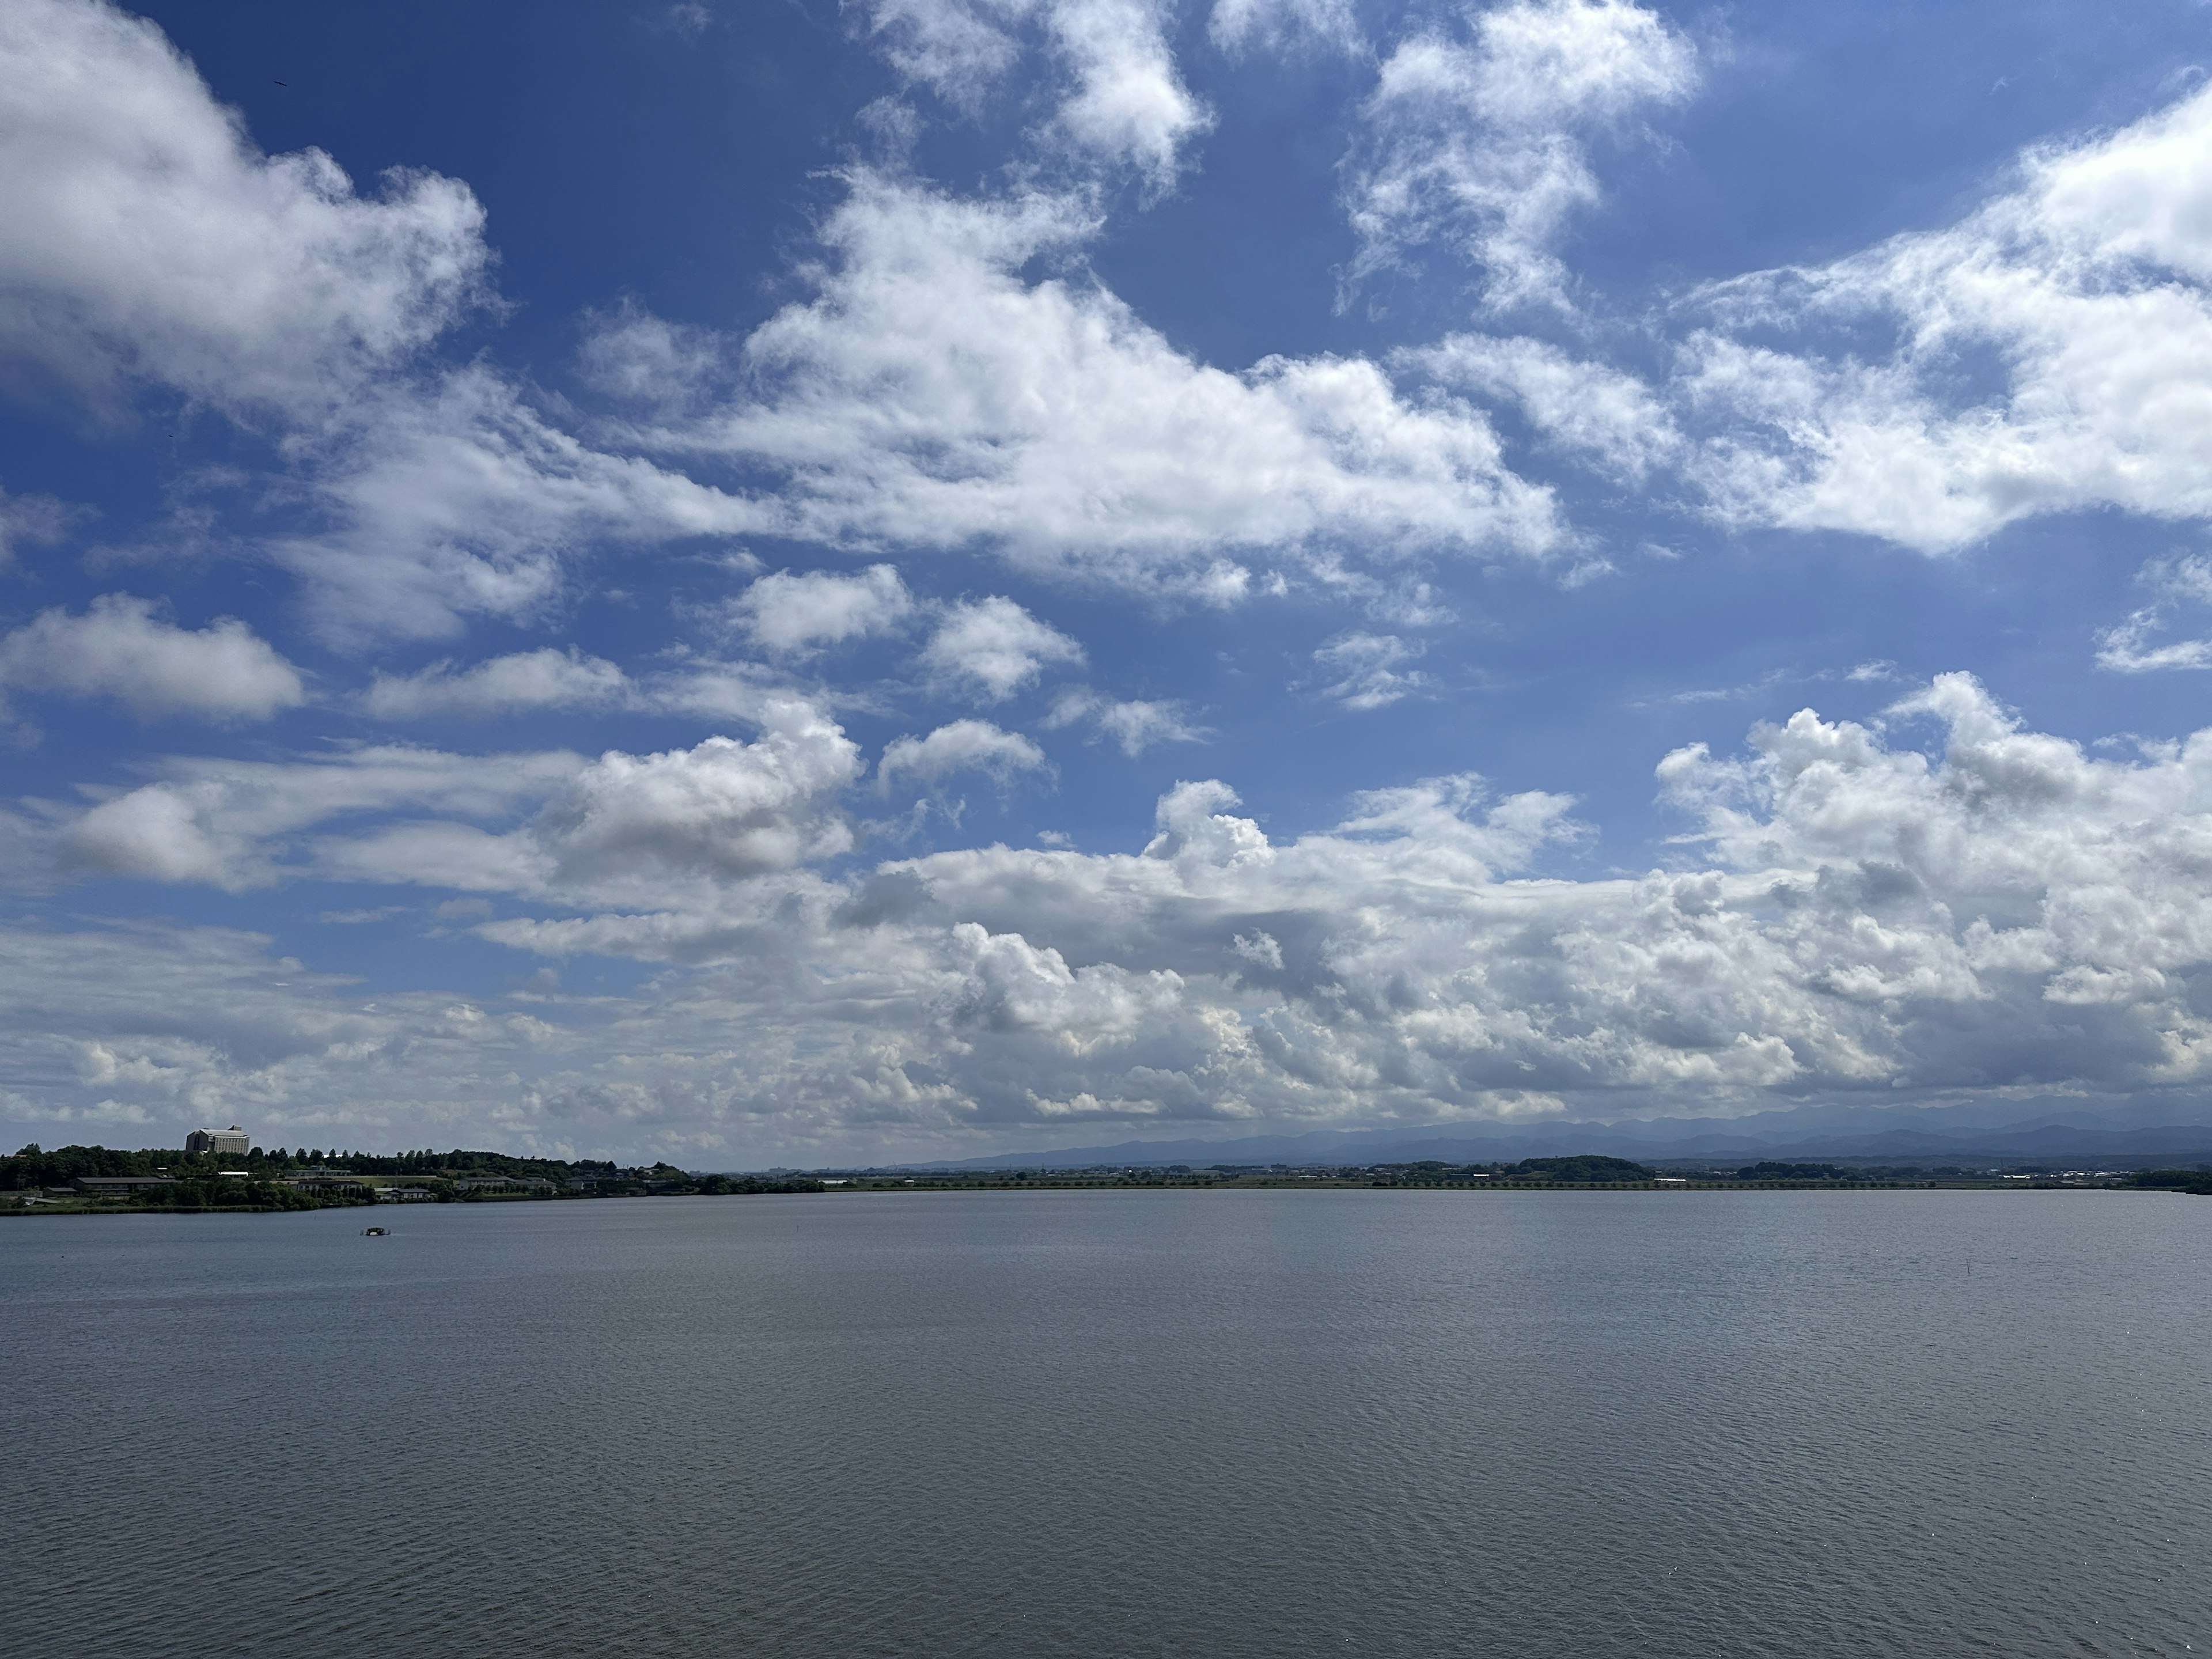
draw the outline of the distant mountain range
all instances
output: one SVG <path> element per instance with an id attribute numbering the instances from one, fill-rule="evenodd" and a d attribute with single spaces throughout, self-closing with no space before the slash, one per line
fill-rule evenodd
<path id="1" fill-rule="evenodd" d="M 899 1165 L 912 1170 L 1074 1168 L 1096 1165 L 1359 1164 L 1437 1159 L 1460 1163 L 1599 1152 L 1659 1163 L 1709 1160 L 1841 1158 L 1930 1164 L 2056 1160 L 2127 1165 L 2212 1162 L 2212 1123 L 2168 1123 L 2124 1127 L 2078 1122 L 2047 1115 L 1990 1122 L 1987 1107 L 1815 1109 L 1762 1113 L 1735 1119 L 1685 1118 L 1533 1125 L 1460 1124 L 1213 1139 L 1144 1140 Z"/>

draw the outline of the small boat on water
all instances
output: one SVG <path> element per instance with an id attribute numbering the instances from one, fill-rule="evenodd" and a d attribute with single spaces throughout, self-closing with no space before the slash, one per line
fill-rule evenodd
<path id="1" fill-rule="evenodd" d="M 363 1237 L 381 1237 L 388 1236 L 388 1229 L 381 1226 L 369 1226 L 363 1231 Z"/>

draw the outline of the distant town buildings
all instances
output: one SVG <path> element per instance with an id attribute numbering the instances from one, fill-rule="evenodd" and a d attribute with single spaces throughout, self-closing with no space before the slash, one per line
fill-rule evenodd
<path id="1" fill-rule="evenodd" d="M 252 1151 L 252 1136 L 234 1123 L 226 1131 L 196 1130 L 186 1137 L 185 1150 L 189 1152 L 243 1157 Z"/>
<path id="2" fill-rule="evenodd" d="M 364 1189 L 364 1184 L 357 1180 L 350 1170 L 317 1165 L 301 1169 L 283 1177 L 283 1183 L 297 1190 L 323 1193 Z"/>
<path id="3" fill-rule="evenodd" d="M 93 1195 L 129 1195 L 143 1190 L 174 1184 L 174 1177 L 157 1175 L 130 1176 L 77 1176 L 70 1182 L 76 1192 Z"/>

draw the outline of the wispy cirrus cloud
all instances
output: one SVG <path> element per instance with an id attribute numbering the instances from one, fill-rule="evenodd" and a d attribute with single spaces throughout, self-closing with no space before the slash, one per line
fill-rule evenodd
<path id="1" fill-rule="evenodd" d="M 1321 689 L 1321 694 L 1352 711 L 1365 712 L 1389 706 L 1426 685 L 1426 676 L 1408 665 L 1423 655 L 1425 647 L 1396 635 L 1354 631 L 1316 649 L 1312 659 L 1323 677 L 1334 677 Z"/>
<path id="2" fill-rule="evenodd" d="M 444 716 L 488 717 L 544 709 L 608 707 L 635 700 L 635 689 L 622 669 L 605 659 L 586 655 L 574 647 L 549 647 L 488 659 L 463 669 L 443 660 L 410 675 L 377 674 L 362 698 L 368 711 L 380 719 L 404 720 Z"/>
<path id="3" fill-rule="evenodd" d="M 1310 50 L 1358 55 L 1368 48 L 1352 0 L 1216 0 L 1208 16 L 1208 36 L 1224 52 L 1238 56 L 1261 50 L 1283 54 Z"/>
<path id="4" fill-rule="evenodd" d="M 1043 724 L 1051 730 L 1086 723 L 1115 743 L 1131 759 L 1158 744 L 1205 742 L 1212 735 L 1207 729 L 1193 722 L 1184 705 L 1178 700 L 1113 699 L 1085 687 L 1067 687 L 1057 695 Z"/>
<path id="5" fill-rule="evenodd" d="M 2151 602 L 2097 635 L 2097 665 L 2112 672 L 2131 674 L 2212 667 L 2212 638 L 2166 639 L 2177 615 L 2189 608 L 2212 605 L 2212 557 L 2199 554 L 2152 562 L 2140 575 L 2154 597 Z"/>

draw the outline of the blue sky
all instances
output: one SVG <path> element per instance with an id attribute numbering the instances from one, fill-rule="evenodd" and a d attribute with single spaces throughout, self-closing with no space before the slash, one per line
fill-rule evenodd
<path id="1" fill-rule="evenodd" d="M 0 1128 L 21 1139 L 158 1142 L 220 1117 L 276 1146 L 490 1145 L 738 1166 L 1316 1127 L 1738 1114 L 1814 1104 L 2066 1106 L 2076 1118 L 2197 1116 L 2212 1057 L 2212 746 L 2196 745 L 2212 659 L 2212 99 L 2202 7 L 1358 6 L 1340 0 L 899 0 L 756 7 L 107 6 L 11 0 L 0 24 L 0 641 L 9 891 L 0 931 Z"/>

